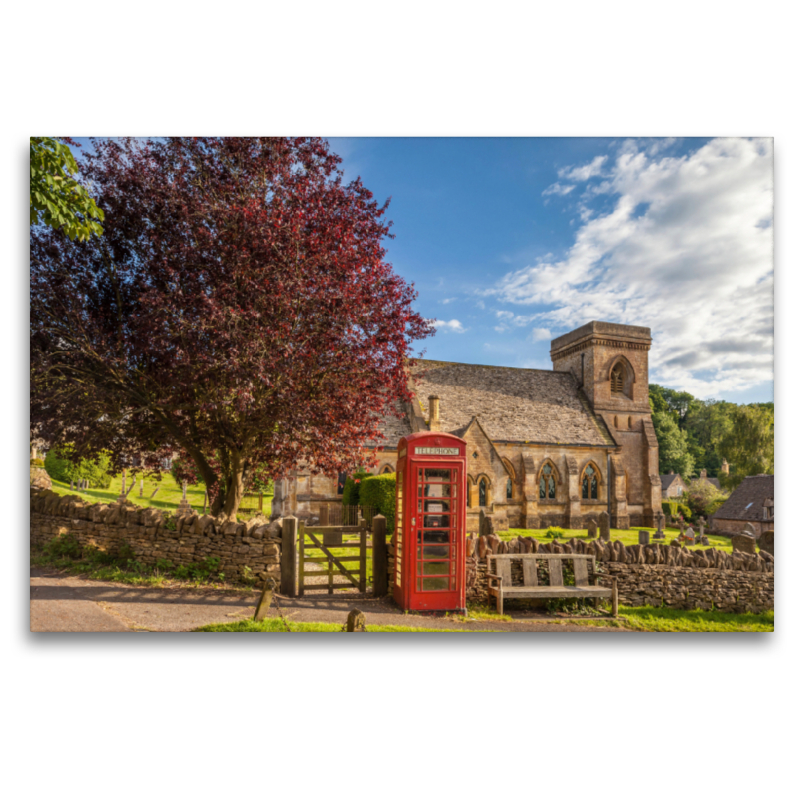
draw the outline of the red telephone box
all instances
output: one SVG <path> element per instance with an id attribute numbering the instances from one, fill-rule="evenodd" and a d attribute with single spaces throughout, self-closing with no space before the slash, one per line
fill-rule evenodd
<path id="1" fill-rule="evenodd" d="M 401 439 L 398 446 L 396 494 L 395 567 L 392 583 L 394 600 L 405 610 L 465 611 L 466 542 L 466 442 L 457 436 L 439 432 L 419 432 Z"/>

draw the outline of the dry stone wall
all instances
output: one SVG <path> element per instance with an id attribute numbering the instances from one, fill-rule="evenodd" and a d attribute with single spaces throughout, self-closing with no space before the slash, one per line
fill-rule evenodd
<path id="1" fill-rule="evenodd" d="M 691 551 L 684 547 L 660 544 L 626 546 L 619 541 L 571 539 L 568 543 L 542 543 L 532 537 L 519 537 L 510 541 L 502 541 L 496 534 L 471 538 L 467 539 L 467 599 L 474 602 L 488 602 L 486 580 L 489 554 L 573 553 L 595 555 L 598 581 L 601 585 L 610 586 L 612 577 L 617 577 L 620 604 L 633 606 L 650 605 L 686 609 L 700 608 L 734 612 L 759 612 L 774 608 L 774 556 L 765 550 L 753 554 L 741 552 L 728 553 L 714 549 Z M 521 569 L 512 568 L 513 584 L 521 583 Z"/>
<path id="2" fill-rule="evenodd" d="M 167 559 L 177 566 L 199 563 L 207 558 L 219 558 L 220 570 L 230 577 L 244 575 L 246 566 L 263 582 L 268 576 L 280 580 L 280 530 L 278 522 L 269 523 L 263 518 L 257 518 L 246 523 L 221 522 L 210 516 L 193 513 L 176 519 L 155 508 L 144 508 L 128 502 L 109 504 L 87 504 L 75 495 L 60 496 L 53 491 L 30 489 L 30 537 L 32 545 L 42 546 L 56 536 L 73 534 L 82 546 L 93 546 L 105 552 L 116 553 L 124 542 L 131 546 L 137 560 L 147 565 L 154 565 L 158 559 Z M 174 520 L 176 529 L 167 526 L 167 520 Z"/>

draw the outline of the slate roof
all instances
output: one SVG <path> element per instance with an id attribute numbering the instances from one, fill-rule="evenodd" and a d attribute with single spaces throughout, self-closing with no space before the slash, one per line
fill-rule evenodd
<path id="1" fill-rule="evenodd" d="M 508 441 L 555 444 L 559 443 L 607 447 L 614 447 L 615 443 L 602 420 L 593 414 L 572 373 L 445 362 L 419 359 L 410 372 L 416 380 L 414 390 L 427 420 L 429 395 L 439 396 L 441 431 L 453 432 L 468 425 L 473 416 L 477 416 L 488 436 L 495 442 Z"/>
<path id="2" fill-rule="evenodd" d="M 401 438 L 412 433 L 412 427 L 404 408 L 404 404 L 399 401 L 394 401 L 393 405 L 395 410 L 401 415 L 399 418 L 391 414 L 384 416 L 379 423 L 379 429 L 382 435 L 375 440 L 369 442 L 369 447 L 382 446 L 391 449 L 395 448 Z"/>
<path id="3" fill-rule="evenodd" d="M 718 478 L 708 477 L 702 477 L 698 480 L 703 480 L 708 482 L 715 486 L 717 489 L 721 489 L 721 485 Z"/>
<path id="4" fill-rule="evenodd" d="M 660 475 L 661 481 L 662 492 L 666 492 L 671 485 L 674 481 L 679 479 L 682 481 L 681 475 L 677 473 L 674 474 Z"/>
<path id="5" fill-rule="evenodd" d="M 728 499 L 714 514 L 715 519 L 759 521 L 763 521 L 763 504 L 766 499 L 774 499 L 774 475 L 757 475 L 744 478 Z"/>

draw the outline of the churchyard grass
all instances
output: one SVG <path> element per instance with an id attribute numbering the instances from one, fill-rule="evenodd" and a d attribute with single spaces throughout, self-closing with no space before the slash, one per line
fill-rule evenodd
<path id="1" fill-rule="evenodd" d="M 628 530 L 610 529 L 611 539 L 620 541 L 626 546 L 639 544 L 638 533 L 641 529 L 651 532 L 650 542 L 656 543 L 652 536 L 656 529 L 643 526 L 637 526 Z M 546 529 L 510 529 L 506 531 L 498 531 L 497 535 L 504 540 L 514 539 L 518 536 L 532 536 L 543 543 L 554 541 L 546 535 Z M 721 551 L 732 552 L 732 545 L 729 537 L 713 535 L 706 533 L 710 545 L 695 545 L 687 548 L 691 550 L 704 550 L 712 547 Z M 572 537 L 589 541 L 586 530 L 564 529 L 564 535 L 558 539 L 562 544 Z M 679 535 L 679 530 L 674 528 L 665 528 L 666 539 L 660 541 L 664 544 L 668 544 Z"/>
<path id="2" fill-rule="evenodd" d="M 173 513 L 178 506 L 182 495 L 181 486 L 175 481 L 171 474 L 165 473 L 160 482 L 150 479 L 145 479 L 143 497 L 139 497 L 140 485 L 138 478 L 134 487 L 127 496 L 127 500 L 144 507 L 153 507 Z M 121 490 L 122 480 L 121 476 L 113 477 L 108 489 L 71 490 L 68 483 L 52 480 L 52 490 L 61 495 L 76 495 L 87 502 L 94 503 L 112 503 L 117 501 Z M 202 514 L 205 491 L 204 485 L 189 485 L 187 489 L 187 499 L 194 511 Z M 242 521 L 257 511 L 258 496 L 244 497 L 238 516 Z M 271 511 L 272 495 L 265 494 L 263 500 L 263 514 L 269 518 Z M 126 479 L 126 490 L 131 487 L 131 476 Z M 157 486 L 158 490 L 154 498 L 150 498 Z"/>
<path id="3" fill-rule="evenodd" d="M 335 623 L 297 622 L 287 620 L 286 622 L 274 616 L 258 622 L 251 620 L 244 620 L 228 623 L 212 624 L 198 628 L 193 632 L 268 632 L 285 633 L 288 624 L 289 632 L 342 632 L 344 625 Z M 467 631 L 451 629 L 425 628 L 396 625 L 367 625 L 365 631 L 375 633 L 416 633 L 420 632 L 441 633 L 462 633 Z"/>
<path id="4" fill-rule="evenodd" d="M 632 630 L 658 632 L 774 632 L 774 611 L 767 611 L 758 614 L 750 613 L 739 614 L 699 610 L 684 610 L 665 608 L 620 606 L 618 619 L 597 619 L 563 620 L 568 624 L 622 627 Z"/>

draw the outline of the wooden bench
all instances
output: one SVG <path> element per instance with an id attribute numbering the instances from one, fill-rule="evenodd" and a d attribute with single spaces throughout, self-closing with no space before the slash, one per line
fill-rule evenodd
<path id="1" fill-rule="evenodd" d="M 613 584 L 611 588 L 596 585 L 596 575 L 594 568 L 595 557 L 591 555 L 571 554 L 508 554 L 506 555 L 489 555 L 489 570 L 487 574 L 489 596 L 496 598 L 498 613 L 503 614 L 504 598 L 530 598 L 539 599 L 562 598 L 577 598 L 610 599 L 612 608 L 612 616 L 616 617 L 618 613 L 617 577 L 612 578 Z M 512 559 L 522 561 L 523 585 L 517 586 L 512 585 L 511 570 Z M 564 560 L 571 560 L 573 563 L 575 586 L 564 586 L 563 571 Z M 548 561 L 549 585 L 539 585 L 537 563 L 544 560 Z M 592 561 L 592 574 L 595 585 L 589 583 L 588 561 Z"/>

